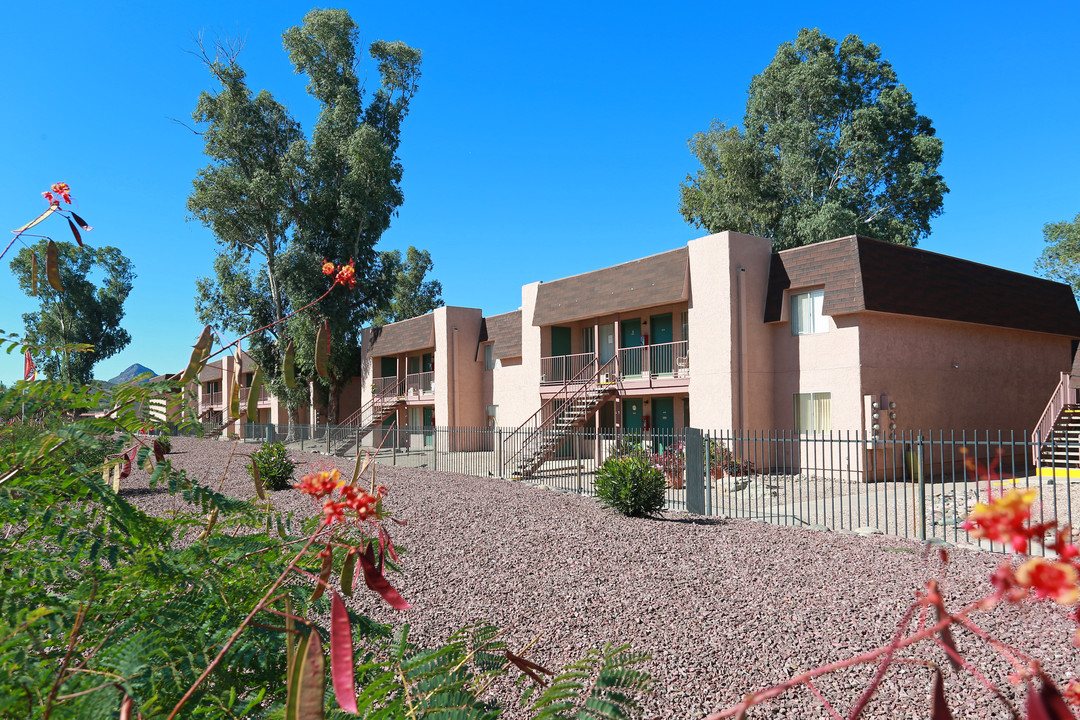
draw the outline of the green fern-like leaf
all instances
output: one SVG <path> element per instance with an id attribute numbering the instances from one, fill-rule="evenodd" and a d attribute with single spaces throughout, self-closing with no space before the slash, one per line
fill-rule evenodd
<path id="1" fill-rule="evenodd" d="M 589 651 L 584 658 L 565 667 L 531 705 L 537 720 L 626 720 L 640 716 L 641 708 L 636 697 L 651 690 L 651 679 L 648 674 L 632 667 L 648 659 L 648 655 L 628 652 L 628 646 L 606 646 L 601 650 L 595 649 Z M 530 691 L 524 694 L 526 703 L 532 695 Z"/>

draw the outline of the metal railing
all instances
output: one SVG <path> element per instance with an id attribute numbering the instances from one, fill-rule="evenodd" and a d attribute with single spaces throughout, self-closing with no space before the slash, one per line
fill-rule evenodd
<path id="1" fill-rule="evenodd" d="M 387 391 L 390 388 L 398 387 L 399 379 L 395 376 L 390 376 L 386 377 L 382 377 L 374 378 L 372 382 L 373 386 L 373 395 L 380 395 Z"/>
<path id="2" fill-rule="evenodd" d="M 605 459 L 631 452 L 642 452 L 665 476 L 667 509 L 806 528 L 893 535 L 921 540 L 977 545 L 993 551 L 1005 551 L 1001 544 L 973 538 L 962 525 L 976 503 L 991 500 L 1012 489 L 1036 489 L 1040 495 L 1031 512 L 1031 524 L 1072 522 L 1074 505 L 1080 502 L 1080 459 L 1067 437 L 1061 444 L 1068 461 L 1033 462 L 1030 434 L 1006 432 L 907 432 L 885 441 L 854 432 L 800 435 L 789 432 L 708 432 L 697 429 L 649 430 L 576 428 L 565 430 L 539 428 L 530 437 L 506 428 L 431 427 L 379 427 L 362 436 L 356 426 L 298 426 L 233 423 L 226 430 L 245 442 L 282 441 L 292 450 L 355 456 L 358 451 L 372 453 L 376 463 L 511 480 L 509 459 L 540 434 L 558 446 L 525 480 L 551 489 L 595 495 L 595 477 Z M 345 436 L 352 438 L 346 447 L 338 447 Z"/>
<path id="3" fill-rule="evenodd" d="M 648 354 L 648 346 L 640 346 L 638 347 L 622 348 L 618 350 L 620 377 L 626 379 L 632 379 L 642 377 L 646 371 L 646 366 Z"/>
<path id="4" fill-rule="evenodd" d="M 1049 438 L 1051 432 L 1063 408 L 1067 405 L 1080 403 L 1080 389 L 1070 387 L 1070 380 L 1071 376 L 1069 372 L 1061 372 L 1058 384 L 1051 397 L 1031 436 L 1033 460 L 1037 462 L 1041 444 Z"/>
<path id="5" fill-rule="evenodd" d="M 204 411 L 216 406 L 220 406 L 222 403 L 222 394 L 219 390 L 218 392 L 206 393 L 204 392 L 200 400 L 200 411 Z"/>
<path id="6" fill-rule="evenodd" d="M 562 384 L 573 378 L 587 377 L 586 370 L 589 366 L 594 365 L 597 359 L 595 353 L 590 352 L 569 355 L 541 357 L 541 384 Z"/>
<path id="7" fill-rule="evenodd" d="M 410 374 L 406 376 L 405 392 L 407 397 L 432 394 L 434 390 L 434 371 L 427 372 Z"/>
<path id="8" fill-rule="evenodd" d="M 242 407 L 247 403 L 250 396 L 250 387 L 241 387 L 239 390 L 239 400 Z M 269 402 L 270 396 L 265 387 L 259 389 L 258 400 L 259 403 Z"/>
<path id="9" fill-rule="evenodd" d="M 649 354 L 649 364 L 648 371 L 652 377 L 667 377 L 684 378 L 689 376 L 688 341 L 678 341 L 648 346 Z"/>

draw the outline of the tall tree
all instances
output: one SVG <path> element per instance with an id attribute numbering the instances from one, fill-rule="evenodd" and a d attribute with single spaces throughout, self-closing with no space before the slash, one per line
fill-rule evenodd
<path id="1" fill-rule="evenodd" d="M 398 155 L 401 123 L 406 116 L 420 76 L 421 52 L 401 42 L 375 41 L 368 50 L 377 65 L 380 83 L 368 99 L 356 71 L 359 30 L 345 10 L 313 10 L 305 16 L 302 25 L 288 29 L 283 42 L 296 71 L 308 76 L 308 91 L 322 106 L 305 156 L 303 194 L 296 230 L 296 267 L 316 268 L 321 258 L 341 263 L 351 259 L 356 262 L 358 284 L 354 291 L 333 294 L 317 308 L 329 327 L 333 350 L 328 365 L 329 379 L 320 380 L 328 394 L 328 421 L 337 422 L 339 397 L 345 385 L 360 369 L 359 333 L 362 325 L 371 320 L 378 308 L 386 303 L 393 287 L 386 281 L 393 277 L 382 265 L 382 257 L 374 248 L 403 200 L 401 188 L 402 168 Z M 308 318 L 298 318 L 296 324 L 308 339 L 297 348 L 304 357 L 314 345 L 315 324 Z M 298 271 L 292 291 L 295 302 L 308 299 L 315 290 Z"/>
<path id="2" fill-rule="evenodd" d="M 252 338 L 252 354 L 268 373 L 271 389 L 289 400 L 291 418 L 302 392 L 287 393 L 279 364 L 289 340 L 296 344 L 298 370 L 313 378 L 315 336 L 325 321 L 332 333 L 328 380 L 320 380 L 329 395 L 329 421 L 336 422 L 339 393 L 359 368 L 359 330 L 392 291 L 375 246 L 403 199 L 400 184 L 402 168 L 397 156 L 400 128 L 419 76 L 420 53 L 402 43 L 378 41 L 369 46 L 382 82 L 367 99 L 356 71 L 358 28 L 345 10 L 314 10 L 284 36 L 285 47 L 298 72 L 308 75 L 308 91 L 322 106 L 310 140 L 266 90 L 253 97 L 233 53 L 222 53 L 224 59 L 203 57 L 222 89 L 216 95 L 202 94 L 194 118 L 207 126 L 207 153 L 213 164 L 199 174 L 188 205 L 193 215 L 212 228 L 226 250 L 215 261 L 215 278 L 199 281 L 197 307 L 201 316 L 235 332 L 247 333 L 282 318 L 322 294 L 327 283 L 318 270 L 325 259 L 339 264 L 354 260 L 358 282 L 356 290 L 334 292 L 318 306 Z"/>
<path id="3" fill-rule="evenodd" d="M 399 250 L 387 251 L 383 253 L 383 268 L 393 276 L 393 294 L 372 320 L 372 324 L 378 326 L 422 315 L 444 305 L 441 294 L 443 285 L 436 279 L 427 280 L 427 273 L 434 267 L 429 252 L 410 246 L 403 261 Z"/>
<path id="4" fill-rule="evenodd" d="M 743 127 L 729 127 L 718 121 L 689 140 L 689 146 L 703 168 L 681 185 L 681 212 L 688 222 L 712 232 L 731 230 L 772 238 L 774 249 L 784 249 L 852 234 L 868 235 L 894 243 L 913 246 L 929 233 L 929 221 L 940 214 L 946 186 L 938 171 L 943 147 L 929 119 L 917 113 L 912 97 L 877 47 L 850 34 L 840 43 L 815 30 L 802 29 L 794 41 L 781 45 L 769 66 L 751 80 Z"/>
<path id="5" fill-rule="evenodd" d="M 1047 244 L 1035 265 L 1036 272 L 1042 276 L 1068 283 L 1073 289 L 1074 294 L 1080 297 L 1080 213 L 1070 222 L 1047 223 L 1043 228 L 1044 238 Z"/>
<path id="6" fill-rule="evenodd" d="M 57 242 L 58 267 L 62 293 L 40 278 L 46 255 L 47 239 L 22 250 L 11 260 L 10 267 L 23 292 L 31 293 L 35 285 L 40 304 L 38 311 L 23 315 L 27 341 L 36 346 L 87 344 L 94 348 L 87 352 L 37 353 L 34 363 L 52 379 L 87 385 L 92 381 L 94 364 L 120 352 L 130 341 L 130 334 L 119 325 L 124 316 L 123 305 L 132 288 L 135 275 L 132 264 L 116 247 L 77 247 L 74 243 Z M 99 286 L 87 278 L 93 273 L 102 275 Z"/>

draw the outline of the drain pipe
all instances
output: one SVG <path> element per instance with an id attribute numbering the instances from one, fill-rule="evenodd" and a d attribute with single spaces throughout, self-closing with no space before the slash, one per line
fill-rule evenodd
<path id="1" fill-rule="evenodd" d="M 746 387 L 746 374 L 744 365 L 746 353 L 745 345 L 746 341 L 744 325 L 745 321 L 745 308 L 743 275 L 745 268 L 737 266 L 736 285 L 737 283 L 736 310 L 737 315 L 736 322 L 738 399 L 737 404 L 738 427 L 741 431 L 746 429 L 744 400 Z"/>

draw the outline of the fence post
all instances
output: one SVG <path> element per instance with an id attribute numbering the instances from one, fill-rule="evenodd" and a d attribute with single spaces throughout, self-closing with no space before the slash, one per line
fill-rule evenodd
<path id="1" fill-rule="evenodd" d="M 926 530 L 926 510 L 925 506 L 926 498 L 926 493 L 925 480 L 923 468 L 923 436 L 920 429 L 917 442 L 916 465 L 918 478 L 919 494 L 920 522 L 919 532 L 921 541 L 926 541 L 927 537 Z"/>
<path id="2" fill-rule="evenodd" d="M 582 479 L 581 450 L 581 437 L 580 433 L 575 433 L 575 449 L 576 475 L 577 493 L 581 495 L 583 490 Z"/>
<path id="3" fill-rule="evenodd" d="M 438 449 L 437 451 L 438 441 L 437 443 L 438 433 L 437 428 L 432 427 L 432 451 L 433 455 L 432 460 L 432 469 L 437 471 L 437 461 Z"/>
<path id="4" fill-rule="evenodd" d="M 496 459 L 497 477 L 504 477 L 503 458 L 503 440 L 501 427 L 496 427 Z"/>
<path id="5" fill-rule="evenodd" d="M 275 437 L 274 432 L 274 428 L 273 424 L 268 424 L 266 427 L 266 435 L 267 443 L 273 443 Z"/>
<path id="6" fill-rule="evenodd" d="M 703 430 L 695 428 L 684 428 L 685 467 L 684 471 L 685 477 L 684 486 L 686 511 L 697 514 L 705 514 L 706 510 L 703 473 L 705 465 L 702 455 L 704 448 Z"/>
<path id="7" fill-rule="evenodd" d="M 327 454 L 331 453 L 330 425 L 327 422 L 326 427 L 326 436 Z"/>
<path id="8" fill-rule="evenodd" d="M 711 516 L 712 514 L 712 481 L 711 452 L 712 448 L 711 437 L 710 433 L 704 433 L 704 453 L 706 500 L 705 514 Z"/>

